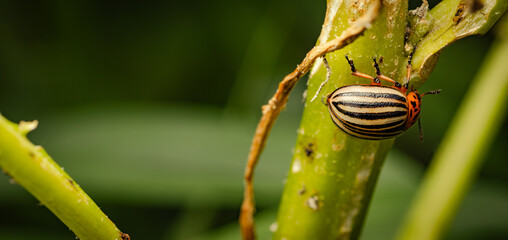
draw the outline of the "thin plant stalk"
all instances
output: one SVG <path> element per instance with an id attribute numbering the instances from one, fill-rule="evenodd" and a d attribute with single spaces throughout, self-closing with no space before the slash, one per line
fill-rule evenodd
<path id="1" fill-rule="evenodd" d="M 56 163 L 52 159 L 41 146 L 34 145 L 26 138 L 26 134 L 37 126 L 37 122 L 22 122 L 18 125 L 9 121 L 0 115 L 0 166 L 5 174 L 9 176 L 17 183 L 23 187 L 35 197 L 73 231 L 79 239 L 86 240 L 125 240 L 130 239 L 128 235 L 121 232 L 115 225 L 99 208 L 94 202 L 66 172 Z"/>

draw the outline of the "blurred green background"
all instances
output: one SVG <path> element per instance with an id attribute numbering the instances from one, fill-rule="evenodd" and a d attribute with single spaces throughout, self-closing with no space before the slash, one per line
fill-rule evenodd
<path id="1" fill-rule="evenodd" d="M 122 231 L 129 233 L 133 239 L 240 239 L 236 221 L 243 190 L 242 175 L 252 136 L 260 115 L 260 108 L 275 91 L 278 82 L 300 62 L 318 38 L 326 7 L 325 1 L 254 0 L 236 1 L 67 1 L 63 0 L 35 1 L 0 0 L 0 112 L 12 121 L 37 119 L 41 125 L 29 138 L 43 147 L 82 187 Z M 398 139 L 385 164 L 369 213 L 362 239 L 391 239 L 397 228 L 426 168 L 494 38 L 492 31 L 484 36 L 465 38 L 444 51 L 438 64 L 422 91 L 442 88 L 442 94 L 424 99 L 422 117 L 426 141 L 420 144 L 417 129 L 413 128 Z M 508 239 L 508 133 L 508 124 L 503 124 L 474 185 L 462 205 L 446 239 Z M 268 238 L 270 225 L 274 220 L 299 122 L 306 79 L 302 79 L 293 92 L 288 106 L 275 125 L 256 174 L 256 193 L 258 208 L 258 228 L 262 240 Z M 74 234 L 25 190 L 2 175 L 0 181 L 0 239 L 74 239 Z M 411 8 L 417 7 L 418 2 L 411 2 Z"/>

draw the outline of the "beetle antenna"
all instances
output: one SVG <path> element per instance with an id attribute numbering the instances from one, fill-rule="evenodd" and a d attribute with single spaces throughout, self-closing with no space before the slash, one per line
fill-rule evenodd
<path id="1" fill-rule="evenodd" d="M 419 129 L 420 141 L 423 142 L 424 140 L 423 131 L 421 123 L 420 117 L 418 117 L 418 123 Z"/>
<path id="2" fill-rule="evenodd" d="M 427 94 L 433 94 L 431 95 L 439 94 L 441 91 L 441 89 L 437 89 L 437 90 L 430 91 L 422 94 L 420 96 L 422 97 Z"/>

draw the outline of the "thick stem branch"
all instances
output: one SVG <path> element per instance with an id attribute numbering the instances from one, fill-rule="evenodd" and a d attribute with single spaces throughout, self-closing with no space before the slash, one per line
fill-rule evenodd
<path id="1" fill-rule="evenodd" d="M 274 239 L 358 239 L 361 228 L 378 175 L 387 153 L 393 144 L 393 140 L 374 141 L 358 139 L 348 135 L 336 127 L 331 119 L 327 107 L 320 101 L 310 101 L 326 78 L 326 67 L 318 62 L 314 67 L 309 83 L 306 102 L 292 163 L 279 210 Z M 402 82 L 407 61 L 404 52 L 404 36 L 406 25 L 407 1 L 400 1 L 383 1 L 383 6 L 378 17 L 369 30 L 365 31 L 363 36 L 343 49 L 334 52 L 327 55 L 332 72 L 330 80 L 318 94 L 318 98 L 324 97 L 340 86 L 350 84 L 368 84 L 369 80 L 362 79 L 351 75 L 351 71 L 344 56 L 346 52 L 355 62 L 357 69 L 373 75 L 372 56 L 383 60 L 380 66 L 382 72 L 386 75 Z M 357 17 L 370 2 L 353 0 L 335 1 L 340 6 L 334 9 L 333 19 L 326 19 L 319 41 L 323 42 L 338 35 L 356 21 Z"/>
<path id="2" fill-rule="evenodd" d="M 255 239 L 254 221 L 253 216 L 255 208 L 254 198 L 253 179 L 254 170 L 269 133 L 276 119 L 286 104 L 290 93 L 298 80 L 310 70 L 316 59 L 346 46 L 358 38 L 372 22 L 377 16 L 381 5 L 379 0 L 372 0 L 369 8 L 363 10 L 367 12 L 359 17 L 356 23 L 353 24 L 347 29 L 337 38 L 314 47 L 306 56 L 302 62 L 291 74 L 287 75 L 279 85 L 276 93 L 262 109 L 263 115 L 260 120 L 251 146 L 244 177 L 245 183 L 244 199 L 242 204 L 240 217 L 239 221 L 241 226 L 243 239 Z"/>

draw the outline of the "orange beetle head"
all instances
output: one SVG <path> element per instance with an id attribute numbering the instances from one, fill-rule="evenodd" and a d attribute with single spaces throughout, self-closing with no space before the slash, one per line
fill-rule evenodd
<path id="1" fill-rule="evenodd" d="M 416 91 L 413 91 L 409 93 L 406 97 L 408 105 L 408 112 L 406 124 L 405 128 L 408 129 L 418 120 L 421 109 L 421 98 L 420 94 Z"/>

